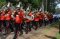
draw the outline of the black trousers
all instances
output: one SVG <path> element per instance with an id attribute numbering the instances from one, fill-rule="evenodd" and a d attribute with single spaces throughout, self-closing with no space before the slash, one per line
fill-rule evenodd
<path id="1" fill-rule="evenodd" d="M 53 19 L 49 19 L 50 24 L 53 23 Z"/>
<path id="2" fill-rule="evenodd" d="M 1 20 L 1 26 L 2 24 L 5 28 L 6 26 L 6 20 Z"/>
<path id="3" fill-rule="evenodd" d="M 19 30 L 22 35 L 23 33 L 22 28 L 23 30 L 22 24 L 18 23 L 15 23 L 15 34 L 16 36 Z"/>
<path id="4" fill-rule="evenodd" d="M 43 24 L 43 20 L 39 20 L 39 25 L 41 28 Z"/>
<path id="5" fill-rule="evenodd" d="M 14 31 L 15 30 L 15 26 L 14 22 L 15 24 L 14 20 L 12 20 L 10 21 L 11 31 Z"/>
<path id="6" fill-rule="evenodd" d="M 48 25 L 49 21 L 48 20 L 44 20 L 44 26 Z"/>
<path id="7" fill-rule="evenodd" d="M 0 20 L 0 31 L 2 31 L 2 27 L 1 29 L 2 25 L 5 30 L 6 32 L 6 20 Z"/>
<path id="8" fill-rule="evenodd" d="M 27 22 L 27 27 L 26 27 L 28 31 L 31 31 L 31 23 L 29 22 Z"/>
<path id="9" fill-rule="evenodd" d="M 0 22 L 0 33 L 2 31 L 1 26 L 2 26 L 1 23 L 1 19 Z"/>
<path id="10" fill-rule="evenodd" d="M 33 28 L 36 30 L 38 27 L 39 21 L 32 21 Z"/>
<path id="11" fill-rule="evenodd" d="M 1 27 L 1 19 L 0 21 L 0 29 Z"/>

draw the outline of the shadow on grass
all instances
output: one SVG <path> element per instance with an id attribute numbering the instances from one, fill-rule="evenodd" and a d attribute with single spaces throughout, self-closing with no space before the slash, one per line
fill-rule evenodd
<path id="1" fill-rule="evenodd" d="M 52 36 L 45 35 L 45 37 L 53 39 L 58 39 L 56 37 L 52 37 Z"/>

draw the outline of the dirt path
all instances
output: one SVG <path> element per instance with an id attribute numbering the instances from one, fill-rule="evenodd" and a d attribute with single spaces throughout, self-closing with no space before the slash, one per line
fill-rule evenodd
<path id="1" fill-rule="evenodd" d="M 54 39 L 55 36 L 58 31 L 58 29 L 54 28 L 49 28 L 51 29 L 45 28 L 41 28 L 43 29 L 39 29 L 36 31 L 32 29 L 32 31 L 28 34 L 23 34 L 22 36 L 18 36 L 18 38 L 16 39 Z M 5 38 L 7 39 L 13 39 L 14 34 L 12 33 Z M 1 39 L 6 39 L 4 38 L 0 38 Z"/>

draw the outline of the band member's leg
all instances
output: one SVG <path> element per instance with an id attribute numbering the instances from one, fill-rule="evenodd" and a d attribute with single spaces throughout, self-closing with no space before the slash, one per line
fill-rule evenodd
<path id="1" fill-rule="evenodd" d="M 10 21 L 6 21 L 6 26 L 7 34 L 11 33 L 10 32 Z"/>
<path id="2" fill-rule="evenodd" d="M 28 34 L 28 27 L 26 23 L 26 27 L 25 31 L 26 29 L 26 34 Z"/>
<path id="3" fill-rule="evenodd" d="M 38 25 L 37 21 L 34 21 L 34 29 L 37 30 L 38 26 Z"/>
<path id="4" fill-rule="evenodd" d="M 48 25 L 47 24 L 46 20 L 44 20 L 44 26 Z"/>
<path id="5" fill-rule="evenodd" d="M 0 31 L 1 33 L 2 31 L 1 26 L 2 26 L 1 22 L 2 23 L 0 19 Z"/>
<path id="6" fill-rule="evenodd" d="M 29 31 L 31 31 L 31 27 L 30 22 L 27 22 L 28 30 Z"/>
<path id="7" fill-rule="evenodd" d="M 19 27 L 20 35 L 24 34 L 23 33 L 23 24 L 19 24 L 20 26 Z"/>
<path id="8" fill-rule="evenodd" d="M 13 39 L 16 39 L 18 35 L 18 29 L 19 31 L 18 27 L 19 29 L 19 24 L 15 23 L 15 34 Z"/>
<path id="9" fill-rule="evenodd" d="M 14 21 L 10 20 L 10 28 L 12 33 L 14 30 L 13 28 L 14 24 L 13 26 L 13 22 Z"/>
<path id="10" fill-rule="evenodd" d="M 39 20 L 39 26 L 42 27 L 43 21 L 44 20 Z"/>
<path id="11" fill-rule="evenodd" d="M 1 22 L 3 23 L 2 24 L 5 31 L 5 36 L 7 33 L 6 24 L 6 20 L 5 20 Z"/>

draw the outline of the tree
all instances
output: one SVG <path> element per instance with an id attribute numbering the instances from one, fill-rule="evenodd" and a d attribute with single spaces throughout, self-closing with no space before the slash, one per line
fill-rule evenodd
<path id="1" fill-rule="evenodd" d="M 55 2 L 54 4 L 55 0 L 48 0 L 47 3 L 47 11 L 55 13 Z"/>
<path id="2" fill-rule="evenodd" d="M 19 0 L 23 3 L 24 7 L 30 6 L 28 5 L 31 4 L 32 8 L 36 8 L 40 7 L 42 0 Z"/>
<path id="3" fill-rule="evenodd" d="M 6 4 L 4 3 L 9 2 L 13 3 L 13 5 L 19 4 L 18 3 L 19 1 L 22 2 L 22 3 L 25 9 L 26 7 L 27 9 L 27 6 L 31 5 L 33 9 L 34 8 L 37 9 L 38 7 L 39 9 L 42 4 L 43 1 L 44 3 L 44 7 L 46 11 L 47 8 L 47 11 L 51 12 L 55 12 L 55 6 L 54 1 L 56 0 L 47 0 L 47 2 L 46 4 L 46 0 L 0 0 L 0 4 L 1 6 L 4 5 Z M 47 6 L 46 7 L 46 5 L 47 5 Z M 5 1 L 6 1 L 6 2 L 5 2 Z"/>
<path id="4" fill-rule="evenodd" d="M 6 4 L 6 0 L 0 0 L 0 7 L 1 7 Z"/>

